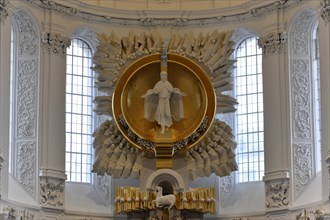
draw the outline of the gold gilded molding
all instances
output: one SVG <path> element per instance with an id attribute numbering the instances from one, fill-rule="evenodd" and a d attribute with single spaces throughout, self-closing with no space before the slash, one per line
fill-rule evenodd
<path id="1" fill-rule="evenodd" d="M 168 80 L 174 87 L 179 89 L 187 95 L 183 97 L 184 113 L 184 118 L 180 121 L 174 121 L 172 127 L 166 131 L 164 135 L 160 134 L 160 129 L 156 122 L 150 122 L 144 118 L 144 99 L 141 97 L 147 90 L 152 88 L 159 81 L 161 68 L 160 61 L 160 54 L 158 53 L 142 57 L 134 62 L 125 69 L 118 80 L 113 94 L 112 105 L 113 115 L 118 126 L 124 136 L 135 146 L 143 150 L 155 150 L 156 146 L 162 146 L 166 143 L 177 143 L 182 141 L 186 143 L 182 149 L 186 149 L 194 145 L 199 142 L 207 132 L 211 125 L 216 111 L 216 96 L 211 82 L 208 76 L 202 68 L 192 60 L 177 54 L 168 53 Z M 142 142 L 153 147 L 147 148 L 146 149 Z M 171 152 L 167 152 L 167 156 L 173 155 L 173 148 Z M 198 135 L 193 135 L 198 131 Z"/>

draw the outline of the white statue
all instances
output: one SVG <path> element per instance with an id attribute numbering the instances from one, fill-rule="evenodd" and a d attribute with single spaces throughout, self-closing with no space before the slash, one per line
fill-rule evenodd
<path id="1" fill-rule="evenodd" d="M 156 197 L 155 203 L 156 207 L 160 207 L 169 206 L 168 209 L 169 210 L 174 206 L 176 201 L 176 197 L 172 194 L 167 195 L 163 196 L 162 193 L 162 187 L 157 186 L 156 189 L 157 194 Z"/>
<path id="2" fill-rule="evenodd" d="M 142 97 L 145 98 L 144 107 L 144 116 L 147 120 L 152 121 L 156 120 L 161 127 L 161 134 L 164 134 L 166 128 L 172 127 L 172 117 L 176 122 L 184 118 L 183 104 L 182 100 L 182 96 L 185 96 L 185 93 L 181 92 L 178 88 L 174 88 L 171 84 L 167 79 L 167 72 L 163 70 L 160 74 L 161 80 L 155 85 L 153 89 L 149 89 Z"/>

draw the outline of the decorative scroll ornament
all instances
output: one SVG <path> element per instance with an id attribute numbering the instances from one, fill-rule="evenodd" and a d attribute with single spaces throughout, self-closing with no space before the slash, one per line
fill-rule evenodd
<path id="1" fill-rule="evenodd" d="M 321 3 L 321 8 L 320 13 L 322 18 L 326 23 L 330 22 L 330 0 L 321 0 L 320 5 Z"/>
<path id="2" fill-rule="evenodd" d="M 293 149 L 294 147 L 294 166 L 295 186 L 296 196 L 302 191 L 311 180 L 312 178 L 312 145 L 310 144 L 294 144 Z"/>
<path id="3" fill-rule="evenodd" d="M 288 199 L 289 193 L 288 194 L 289 187 L 289 183 L 287 179 L 286 179 L 279 183 L 271 183 L 271 181 L 267 182 L 266 183 L 266 208 L 269 209 L 276 209 L 283 208 L 287 207 L 289 203 Z"/>
<path id="4" fill-rule="evenodd" d="M 62 35 L 58 33 L 52 33 L 42 32 L 41 35 L 41 41 L 43 45 L 44 46 L 49 49 L 52 53 L 57 54 L 63 55 L 66 53 L 66 49 L 71 45 L 71 39 Z"/>
<path id="5" fill-rule="evenodd" d="M 32 196 L 35 196 L 35 187 L 36 163 L 35 165 L 36 157 L 36 143 L 33 141 L 19 141 L 18 143 L 17 141 L 17 146 L 16 162 L 17 160 L 16 168 L 16 172 L 15 174 L 17 179 Z"/>
<path id="6" fill-rule="evenodd" d="M 40 205 L 44 207 L 53 208 L 63 209 L 64 207 L 64 181 L 65 180 L 52 177 L 45 177 L 41 176 L 40 179 Z"/>
<path id="7" fill-rule="evenodd" d="M 269 33 L 265 36 L 260 37 L 258 41 L 258 45 L 261 49 L 262 48 L 264 54 L 273 54 L 277 52 L 283 52 L 287 47 L 287 38 L 288 40 L 287 34 L 284 30 L 283 32 L 275 33 Z"/>
<path id="8" fill-rule="evenodd" d="M 9 14 L 8 9 L 8 0 L 0 0 L 0 21 L 2 21 L 2 22 L 6 19 Z"/>

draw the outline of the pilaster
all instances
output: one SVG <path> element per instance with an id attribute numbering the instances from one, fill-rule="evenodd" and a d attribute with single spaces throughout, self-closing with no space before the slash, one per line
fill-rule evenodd
<path id="1" fill-rule="evenodd" d="M 289 193 L 290 186 L 289 179 L 288 142 L 287 144 L 288 132 L 288 126 L 287 121 L 288 117 L 287 113 L 287 70 L 286 66 L 287 52 L 287 47 L 288 43 L 287 38 L 287 34 L 284 28 L 277 28 L 260 36 L 258 44 L 263 50 L 263 71 L 264 89 L 264 104 L 264 109 L 265 143 L 268 143 L 265 146 L 265 175 L 263 180 L 265 183 L 266 202 L 265 200 L 266 211 L 270 212 L 288 209 L 289 201 L 290 200 Z"/>
<path id="2" fill-rule="evenodd" d="M 70 39 L 60 32 L 50 30 L 49 28 L 44 28 L 45 29 L 41 34 L 41 39 L 43 59 L 42 61 L 41 67 L 43 74 L 43 120 L 43 145 L 41 161 L 41 167 L 39 172 L 40 182 L 39 188 L 40 192 L 40 196 L 39 201 L 41 206 L 45 208 L 60 209 L 58 210 L 64 209 L 64 183 L 66 178 L 65 171 L 65 97 L 66 55 L 66 48 L 70 46 Z"/>

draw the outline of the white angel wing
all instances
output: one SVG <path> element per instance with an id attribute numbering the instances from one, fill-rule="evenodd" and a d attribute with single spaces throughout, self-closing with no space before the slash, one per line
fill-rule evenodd
<path id="1" fill-rule="evenodd" d="M 157 108 L 159 99 L 158 94 L 153 93 L 148 91 L 145 95 L 144 98 L 145 98 L 144 105 L 144 118 L 148 120 L 153 122 L 154 120 L 155 113 Z"/>
<path id="2" fill-rule="evenodd" d="M 184 118 L 184 111 L 182 97 L 186 95 L 178 90 L 176 90 L 171 94 L 170 101 L 170 109 L 172 117 L 175 121 L 178 121 Z"/>

